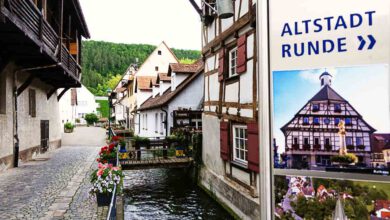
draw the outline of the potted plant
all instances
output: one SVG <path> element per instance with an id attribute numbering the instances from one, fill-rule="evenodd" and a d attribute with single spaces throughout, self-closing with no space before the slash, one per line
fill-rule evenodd
<path id="1" fill-rule="evenodd" d="M 64 124 L 64 132 L 67 133 L 72 133 L 74 129 L 74 125 L 72 123 L 68 122 Z"/>
<path id="2" fill-rule="evenodd" d="M 91 174 L 91 178 L 92 188 L 90 189 L 90 193 L 96 195 L 98 206 L 109 206 L 110 204 L 113 193 L 115 186 L 117 186 L 116 192 L 120 192 L 123 181 L 123 174 L 120 168 L 113 166 L 110 164 L 103 164 L 99 163 L 98 168 Z"/>
<path id="3" fill-rule="evenodd" d="M 116 156 L 117 154 L 117 148 L 116 143 L 112 143 L 107 146 L 102 147 L 99 153 L 99 158 L 97 158 L 97 162 L 102 163 L 109 163 L 115 166 L 118 164 L 116 164 L 117 160 Z"/>
<path id="4" fill-rule="evenodd" d="M 337 155 L 332 157 L 331 160 L 332 162 L 341 166 L 346 165 L 348 165 L 359 162 L 358 161 L 358 159 L 355 154 L 349 153 L 348 154 L 342 155 Z"/>

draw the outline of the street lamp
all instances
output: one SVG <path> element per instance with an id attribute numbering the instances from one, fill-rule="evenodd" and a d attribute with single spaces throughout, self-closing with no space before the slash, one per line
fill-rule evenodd
<path id="1" fill-rule="evenodd" d="M 111 138 L 111 112 L 112 101 L 111 94 L 112 96 L 112 91 L 109 87 L 107 90 L 107 94 L 109 103 L 109 108 L 108 123 L 108 136 L 110 140 Z"/>

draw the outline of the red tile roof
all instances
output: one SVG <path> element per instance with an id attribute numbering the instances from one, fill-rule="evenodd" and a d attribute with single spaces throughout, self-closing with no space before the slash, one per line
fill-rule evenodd
<path id="1" fill-rule="evenodd" d="M 179 73 L 195 73 L 201 68 L 203 68 L 203 61 L 199 59 L 198 61 L 193 64 L 189 64 L 171 63 L 169 64 L 168 75 L 170 77 L 172 72 Z"/>
<path id="2" fill-rule="evenodd" d="M 167 73 L 159 73 L 157 77 L 157 81 L 158 83 L 161 79 L 161 81 L 166 81 L 170 82 L 171 81 L 171 77 L 169 77 Z"/>
<path id="3" fill-rule="evenodd" d="M 150 84 L 153 79 L 156 80 L 156 77 L 150 76 L 140 76 L 136 77 L 136 88 L 142 90 L 148 90 L 153 89 L 150 86 Z"/>
<path id="4" fill-rule="evenodd" d="M 190 85 L 199 75 L 200 78 L 203 72 L 203 68 L 199 68 L 197 72 L 194 74 L 186 78 L 176 89 L 176 90 L 172 91 L 169 89 L 165 92 L 161 96 L 159 95 L 153 98 L 153 97 L 150 98 L 143 103 L 138 110 L 142 111 L 143 110 L 158 108 L 169 103 L 172 99 Z M 200 66 L 203 67 L 203 66 L 204 65 Z"/>

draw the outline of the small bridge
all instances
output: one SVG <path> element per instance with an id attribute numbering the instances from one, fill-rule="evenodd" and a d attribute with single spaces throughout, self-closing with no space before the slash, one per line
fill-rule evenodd
<path id="1" fill-rule="evenodd" d="M 192 154 L 192 150 L 187 147 L 183 147 L 173 144 L 168 143 L 166 140 L 161 140 L 158 139 L 154 140 L 149 140 L 148 143 L 139 143 L 135 142 L 133 147 L 127 147 L 131 149 L 125 152 L 122 148 L 119 154 L 119 162 L 121 165 L 123 170 L 148 169 L 157 168 L 180 168 L 192 166 L 191 165 L 193 161 Z"/>

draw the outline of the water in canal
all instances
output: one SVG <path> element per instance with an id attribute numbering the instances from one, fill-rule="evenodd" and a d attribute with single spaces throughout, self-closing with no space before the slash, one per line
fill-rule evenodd
<path id="1" fill-rule="evenodd" d="M 153 169 L 149 170 L 126 171 L 124 184 L 125 186 L 125 219 L 132 220 L 149 220 L 154 219 L 163 220 L 167 219 L 172 220 L 178 219 L 182 220 L 187 219 L 209 219 L 224 220 L 233 219 L 224 209 L 197 186 L 186 169 Z"/>

